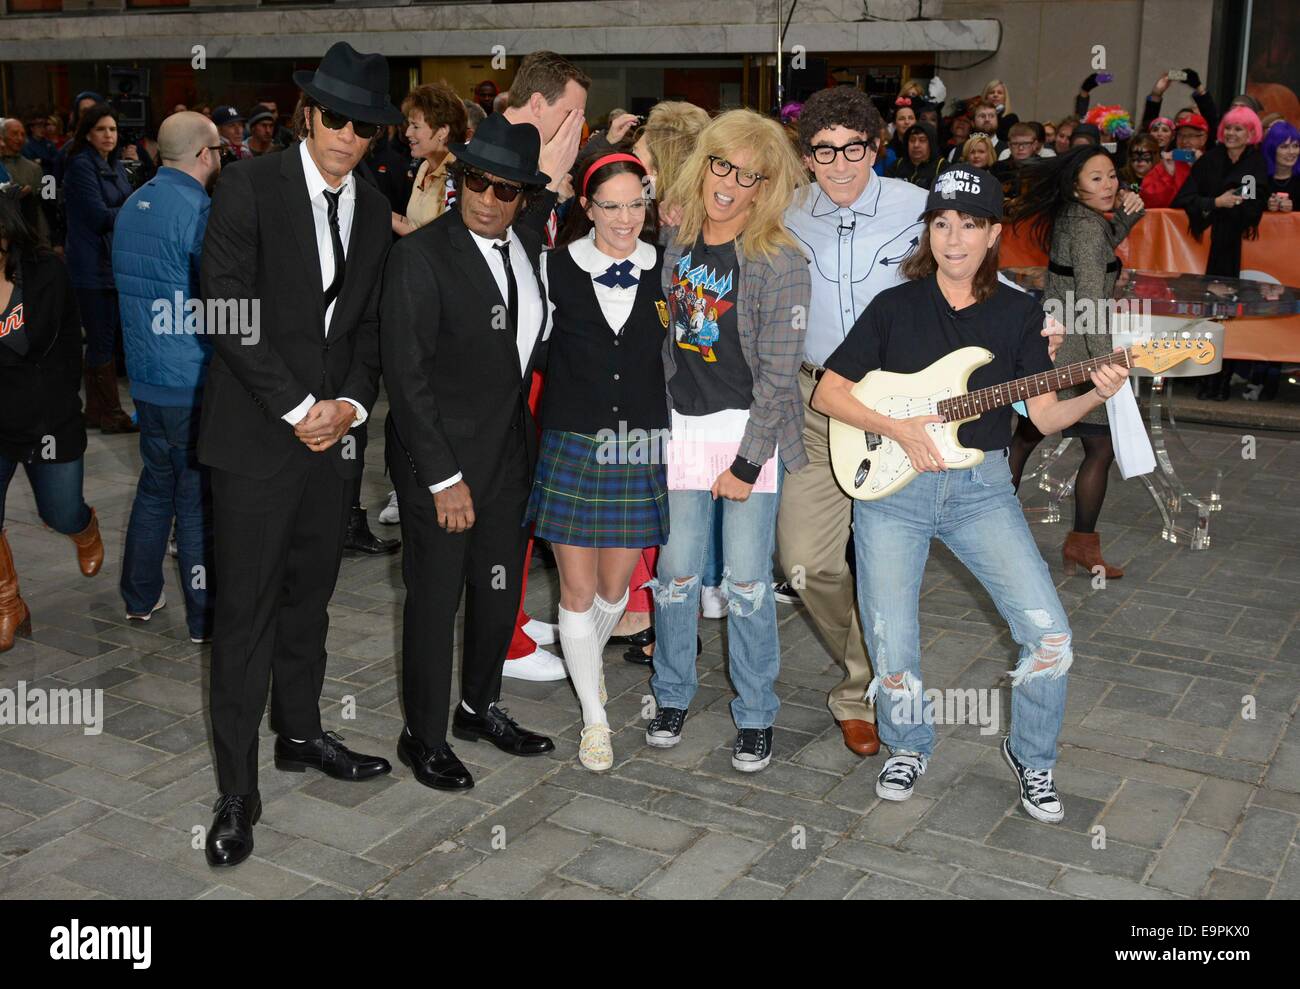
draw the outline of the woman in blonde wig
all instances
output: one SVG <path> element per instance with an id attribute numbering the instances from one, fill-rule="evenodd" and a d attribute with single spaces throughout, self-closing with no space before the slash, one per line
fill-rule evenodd
<path id="1" fill-rule="evenodd" d="M 664 347 L 665 378 L 675 435 L 738 436 L 739 446 L 731 464 L 693 489 L 669 490 L 670 535 L 660 554 L 655 589 L 656 648 L 652 681 L 658 711 L 646 731 L 647 745 L 670 748 L 680 741 L 688 707 L 697 690 L 695 647 L 702 571 L 717 499 L 722 499 L 723 586 L 728 598 L 729 672 L 737 694 L 730 707 L 738 732 L 733 749 L 732 767 L 748 773 L 766 768 L 772 756 L 772 727 L 780 704 L 773 688 L 779 669 L 779 646 L 771 577 L 781 469 L 796 471 L 808 463 L 802 440 L 803 410 L 797 379 L 803 348 L 810 291 L 809 267 L 782 219 L 796 189 L 808 182 L 803 167 L 779 123 L 748 110 L 732 110 L 708 123 L 666 194 L 666 207 L 681 223 L 666 230 L 663 281 L 668 326 Z"/>

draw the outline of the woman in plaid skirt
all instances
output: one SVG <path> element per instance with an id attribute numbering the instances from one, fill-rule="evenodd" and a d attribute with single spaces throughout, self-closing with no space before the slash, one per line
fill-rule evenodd
<path id="1" fill-rule="evenodd" d="M 643 190 L 644 166 L 631 154 L 611 153 L 581 161 L 574 174 L 579 206 L 570 211 L 556 248 L 544 255 L 542 270 L 550 312 L 547 348 L 547 385 L 541 408 L 542 443 L 527 516 L 535 525 L 535 536 L 551 542 L 560 575 L 559 633 L 564 659 L 582 707 L 584 724 L 578 757 L 585 767 L 600 772 L 613 766 L 611 735 L 604 708 L 603 648 L 627 603 L 630 577 L 643 548 L 668 541 L 667 487 L 658 438 L 666 433 L 668 417 L 661 352 L 666 326 L 658 307 L 661 255 L 653 243 L 655 223 Z"/>

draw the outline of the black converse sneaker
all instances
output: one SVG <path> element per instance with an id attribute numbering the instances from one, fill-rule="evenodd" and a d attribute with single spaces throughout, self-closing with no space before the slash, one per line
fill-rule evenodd
<path id="1" fill-rule="evenodd" d="M 667 707 L 658 710 L 646 730 L 646 743 L 653 747 L 669 748 L 677 745 L 681 740 L 683 725 L 688 712 L 683 709 Z"/>
<path id="2" fill-rule="evenodd" d="M 926 757 L 911 752 L 903 752 L 890 757 L 879 774 L 875 786 L 876 794 L 883 799 L 894 801 L 902 801 L 908 799 L 912 794 L 917 777 L 925 773 L 928 761 Z"/>
<path id="3" fill-rule="evenodd" d="M 772 752 L 773 728 L 745 728 L 739 729 L 733 748 L 732 764 L 734 768 L 742 772 L 756 772 L 762 770 L 770 763 Z"/>
<path id="4" fill-rule="evenodd" d="M 1053 780 L 1052 770 L 1036 770 L 1025 767 L 1012 753 L 1009 746 L 1009 736 L 1004 736 L 1001 748 L 1005 759 L 1016 775 L 1019 783 L 1022 805 L 1033 818 L 1046 823 L 1056 823 L 1064 818 L 1064 809 Z"/>

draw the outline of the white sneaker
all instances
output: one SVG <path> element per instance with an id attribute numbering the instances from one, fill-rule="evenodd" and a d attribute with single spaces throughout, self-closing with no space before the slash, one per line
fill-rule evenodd
<path id="1" fill-rule="evenodd" d="M 396 491 L 390 491 L 388 503 L 386 507 L 380 511 L 378 518 L 379 522 L 386 525 L 394 525 L 399 524 L 400 519 L 397 495 Z"/>
<path id="2" fill-rule="evenodd" d="M 913 753 L 904 754 L 891 756 L 886 762 L 878 777 L 875 787 L 876 794 L 883 799 L 894 801 L 903 801 L 911 797 L 917 777 L 926 771 L 927 758 Z"/>
<path id="3" fill-rule="evenodd" d="M 503 669 L 503 676 L 528 681 L 554 681 L 566 679 L 567 675 L 563 662 L 559 657 L 539 647 L 533 653 L 519 659 L 506 659 Z"/>
<path id="4" fill-rule="evenodd" d="M 701 615 L 707 619 L 721 619 L 726 617 L 728 609 L 728 598 L 724 590 L 720 587 L 703 586 L 701 590 Z"/>
<path id="5" fill-rule="evenodd" d="M 125 617 L 129 620 L 141 621 L 146 622 L 150 620 L 153 614 L 164 607 L 166 603 L 165 597 L 165 593 L 161 593 L 157 602 L 147 613 L 137 614 L 126 612 Z"/>
<path id="6" fill-rule="evenodd" d="M 523 632 L 539 646 L 554 644 L 558 641 L 558 625 L 534 619 L 530 619 L 523 627 Z"/>

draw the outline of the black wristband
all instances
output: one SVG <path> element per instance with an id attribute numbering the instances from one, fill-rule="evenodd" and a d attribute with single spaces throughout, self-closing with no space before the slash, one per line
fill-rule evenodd
<path id="1" fill-rule="evenodd" d="M 737 455 L 730 468 L 731 473 L 740 480 L 748 484 L 755 484 L 763 467 Z"/>

